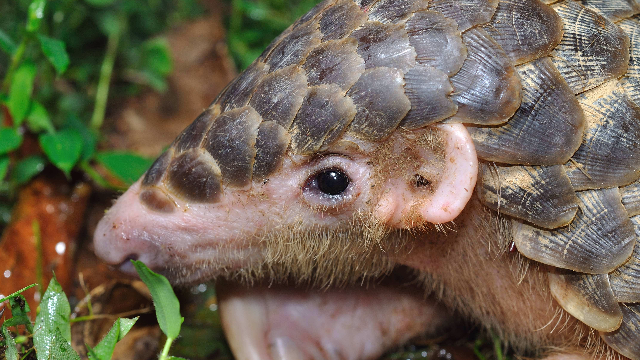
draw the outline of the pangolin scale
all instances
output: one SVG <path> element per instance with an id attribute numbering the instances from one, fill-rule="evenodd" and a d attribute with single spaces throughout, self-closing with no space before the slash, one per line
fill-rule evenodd
<path id="1" fill-rule="evenodd" d="M 167 193 L 191 203 L 216 204 L 225 188 L 243 189 L 264 180 L 280 168 L 285 156 L 319 154 L 345 136 L 380 143 L 397 131 L 419 129 L 438 123 L 463 123 L 471 135 L 481 164 L 475 192 L 485 206 L 511 222 L 511 235 L 518 251 L 531 260 L 550 266 L 549 287 L 556 300 L 566 311 L 598 332 L 605 342 L 622 355 L 634 360 L 640 360 L 640 204 L 640 22 L 640 0 L 325 0 L 289 28 L 197 118 L 153 165 L 142 181 L 141 202 L 158 212 L 175 212 Z"/>

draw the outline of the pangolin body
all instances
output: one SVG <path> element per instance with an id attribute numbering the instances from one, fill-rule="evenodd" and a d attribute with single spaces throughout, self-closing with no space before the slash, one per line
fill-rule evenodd
<path id="1" fill-rule="evenodd" d="M 517 250 L 529 259 L 549 266 L 549 288 L 556 301 L 569 313 L 599 333 L 603 340 L 620 354 L 635 360 L 640 359 L 640 227 L 640 21 L 640 0 L 325 0 L 285 31 L 176 140 L 144 176 L 139 189 L 139 200 L 154 212 L 169 214 L 176 211 L 174 197 L 191 204 L 217 204 L 223 200 L 225 189 L 246 189 L 257 183 L 266 183 L 275 172 L 282 171 L 284 159 L 326 153 L 343 140 L 383 143 L 399 132 L 410 132 L 442 124 L 464 124 L 473 141 L 480 164 L 475 194 L 485 206 L 511 223 L 510 234 Z"/>

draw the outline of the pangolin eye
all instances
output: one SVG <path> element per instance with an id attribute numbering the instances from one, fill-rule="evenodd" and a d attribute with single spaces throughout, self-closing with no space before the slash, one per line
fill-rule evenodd
<path id="1" fill-rule="evenodd" d="M 340 169 L 326 169 L 316 174 L 313 180 L 316 184 L 318 190 L 326 195 L 335 196 L 342 194 L 348 187 L 351 181 L 349 177 Z"/>

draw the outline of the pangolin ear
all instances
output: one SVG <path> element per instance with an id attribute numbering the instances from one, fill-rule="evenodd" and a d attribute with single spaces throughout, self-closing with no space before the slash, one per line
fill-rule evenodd
<path id="1" fill-rule="evenodd" d="M 478 168 L 477 157 L 473 143 L 465 126 L 458 124 L 437 124 L 445 154 L 434 155 L 434 151 L 427 151 L 413 147 L 413 153 L 418 154 L 418 158 L 421 163 L 419 168 L 411 167 L 401 167 L 400 174 L 395 174 L 387 180 L 375 210 L 376 217 L 390 226 L 400 228 L 411 228 L 425 223 L 440 224 L 454 220 L 462 211 L 471 197 L 476 183 Z M 407 149 L 406 145 L 402 148 Z"/>

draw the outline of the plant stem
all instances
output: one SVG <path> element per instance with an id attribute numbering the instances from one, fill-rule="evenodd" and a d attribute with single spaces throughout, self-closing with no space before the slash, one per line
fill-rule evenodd
<path id="1" fill-rule="evenodd" d="M 14 73 L 21 61 L 26 49 L 27 43 L 27 35 L 24 35 L 18 47 L 13 55 L 12 54 L 11 63 L 3 80 L 2 86 L 2 90 L 4 93 L 8 93 L 12 78 Z"/>
<path id="2" fill-rule="evenodd" d="M 162 352 L 159 358 L 159 360 L 166 360 L 168 356 L 169 350 L 174 339 L 168 337 L 166 341 Z"/>
<path id="3" fill-rule="evenodd" d="M 118 44 L 122 33 L 121 29 L 110 34 L 108 38 L 107 51 L 101 67 L 99 81 L 96 96 L 95 105 L 91 120 L 90 127 L 94 132 L 98 132 L 101 127 L 104 120 L 109 91 L 110 83 L 117 52 Z"/>

